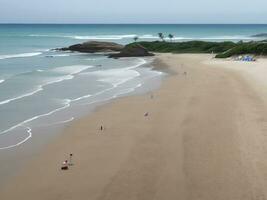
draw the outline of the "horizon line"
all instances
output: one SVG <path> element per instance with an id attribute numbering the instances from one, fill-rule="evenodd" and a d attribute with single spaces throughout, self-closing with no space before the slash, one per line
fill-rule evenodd
<path id="1" fill-rule="evenodd" d="M 267 23 L 14 23 L 4 22 L 0 22 L 0 25 L 267 25 Z"/>

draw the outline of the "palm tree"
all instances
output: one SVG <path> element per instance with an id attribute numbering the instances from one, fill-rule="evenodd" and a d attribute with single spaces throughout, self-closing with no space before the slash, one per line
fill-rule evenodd
<path id="1" fill-rule="evenodd" d="M 159 38 L 163 41 L 165 41 L 164 38 L 164 34 L 162 33 L 158 33 Z"/>
<path id="2" fill-rule="evenodd" d="M 170 34 L 169 33 L 168 37 L 172 43 L 172 39 L 174 38 L 174 35 Z"/>
<path id="3" fill-rule="evenodd" d="M 139 38 L 140 37 L 136 36 L 133 38 L 136 43 L 137 41 Z"/>

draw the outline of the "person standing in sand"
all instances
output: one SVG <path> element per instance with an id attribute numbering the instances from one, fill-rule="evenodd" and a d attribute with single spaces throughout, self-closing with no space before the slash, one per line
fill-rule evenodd
<path id="1" fill-rule="evenodd" d="M 67 165 L 72 166 L 73 165 L 72 160 L 73 153 L 72 155 L 72 153 L 68 156 L 70 156 L 69 159 L 69 164 Z"/>

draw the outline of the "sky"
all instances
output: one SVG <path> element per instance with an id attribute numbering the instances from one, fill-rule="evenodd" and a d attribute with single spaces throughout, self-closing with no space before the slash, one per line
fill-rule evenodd
<path id="1" fill-rule="evenodd" d="M 0 23 L 119 23 L 186 23 L 200 24 L 207 23 L 250 23 L 267 24 L 267 0 L 179 0 L 94 0 L 0 0 Z"/>

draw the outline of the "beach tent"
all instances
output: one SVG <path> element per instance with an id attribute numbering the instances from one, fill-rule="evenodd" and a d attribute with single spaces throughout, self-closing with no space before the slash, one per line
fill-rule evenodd
<path id="1" fill-rule="evenodd" d="M 243 57 L 242 60 L 243 61 L 252 62 L 250 61 L 255 61 L 255 59 L 251 56 L 247 55 Z"/>

